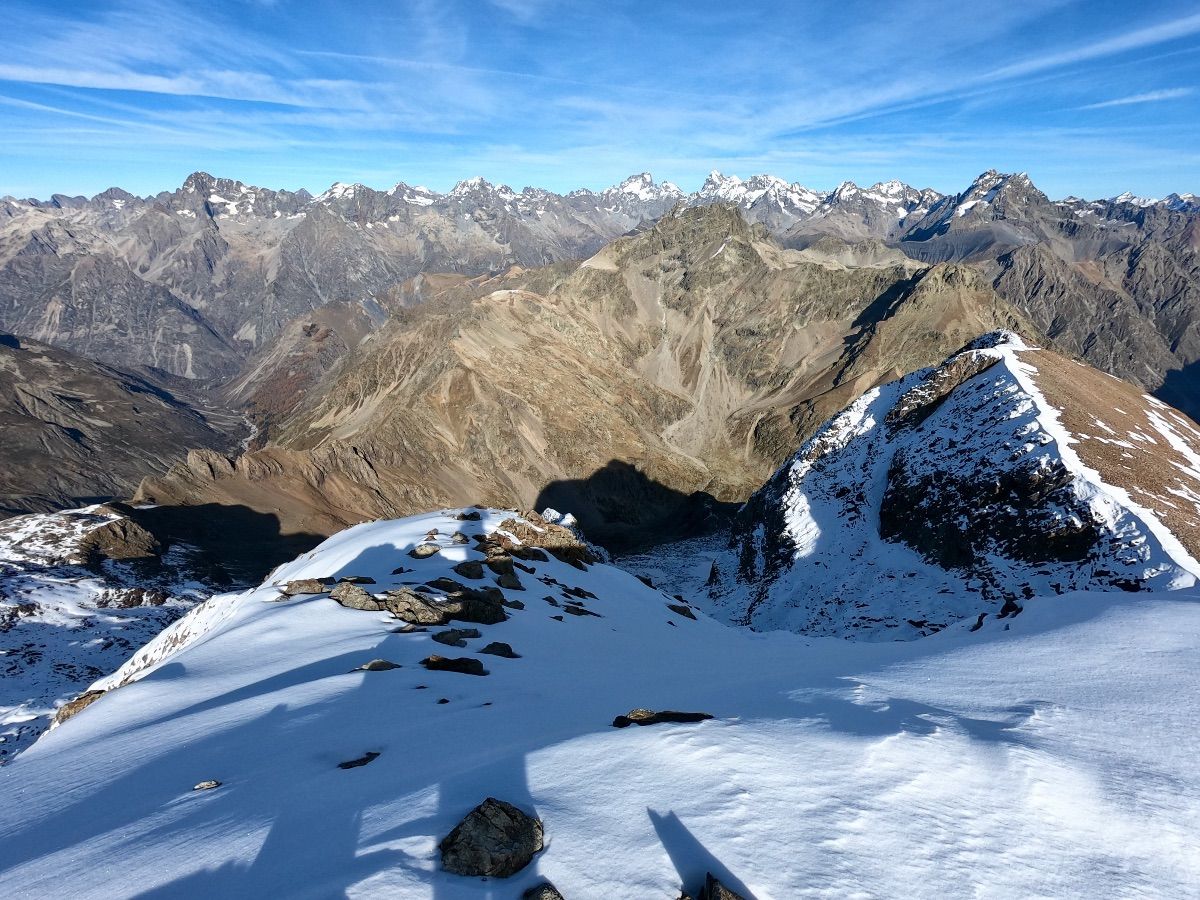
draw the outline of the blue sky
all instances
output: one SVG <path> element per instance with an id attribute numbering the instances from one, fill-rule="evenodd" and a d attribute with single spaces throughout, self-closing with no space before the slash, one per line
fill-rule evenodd
<path id="1" fill-rule="evenodd" d="M 472 174 L 519 187 L 604 187 L 643 169 L 694 190 L 711 168 L 744 176 L 765 171 L 824 190 L 847 178 L 863 184 L 891 178 L 955 192 L 986 168 L 1027 171 L 1051 196 L 1200 192 L 1200 7 L 1194 2 L 1110 2 L 1071 0 L 810 2 L 485 0 L 407 0 L 316 3 L 299 0 L 216 0 L 200 3 L 3 0 L 6 35 L 0 63 L 0 195 L 92 194 L 114 184 L 142 194 L 176 187 L 194 169 L 271 187 L 323 189 L 337 179 L 384 187 L 401 180 L 443 190 Z"/>

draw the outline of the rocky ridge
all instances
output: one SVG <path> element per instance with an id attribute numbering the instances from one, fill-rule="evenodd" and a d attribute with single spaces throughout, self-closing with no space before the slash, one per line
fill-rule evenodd
<path id="1" fill-rule="evenodd" d="M 1017 615 L 1027 598 L 1084 589 L 1118 591 L 1174 590 L 1194 585 L 1200 573 L 1196 535 L 1200 519 L 1200 428 L 1181 414 L 1121 381 L 1045 350 L 1030 348 L 1014 335 L 999 332 L 974 342 L 939 365 L 869 391 L 821 428 L 740 512 L 734 527 L 734 550 L 716 564 L 720 576 L 709 589 L 730 616 L 758 628 L 784 627 L 809 633 L 891 639 L 931 633 L 955 621 Z"/>

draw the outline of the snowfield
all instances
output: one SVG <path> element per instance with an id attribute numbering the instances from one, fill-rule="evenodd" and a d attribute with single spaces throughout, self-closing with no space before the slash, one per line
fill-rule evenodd
<path id="1" fill-rule="evenodd" d="M 1019 615 L 969 631 L 966 621 L 920 641 L 875 643 L 752 632 L 668 609 L 675 601 L 616 567 L 598 562 L 583 571 L 553 558 L 516 572 L 525 589 L 503 591 L 525 605 L 460 649 L 433 642 L 429 632 L 398 633 L 389 614 L 348 609 L 324 595 L 282 599 L 275 582 L 334 575 L 374 577 L 372 591 L 454 575 L 451 566 L 483 555 L 448 536 L 495 531 L 511 513 L 485 510 L 477 523 L 436 514 L 356 526 L 278 570 L 259 589 L 212 598 L 181 619 L 101 687 L 116 687 L 0 770 L 0 895 L 7 897 L 298 897 L 513 898 L 547 878 L 568 898 L 671 898 L 696 889 L 708 870 L 746 897 L 1180 897 L 1200 894 L 1200 770 L 1196 765 L 1200 711 L 1200 597 L 1190 589 L 1165 594 L 1077 593 L 1028 600 Z M 488 795 L 513 803 L 544 821 L 547 848 L 509 880 L 481 880 L 440 872 L 436 842 Z M 636 707 L 709 712 L 711 721 L 614 729 L 611 719 Z M 431 653 L 480 659 L 487 677 L 424 669 L 419 662 Z M 563 615 L 567 588 L 594 593 L 581 601 L 594 615 Z M 440 552 L 422 561 L 407 555 L 434 527 Z M 518 660 L 479 654 L 492 640 L 511 643 Z M 356 669 L 376 657 L 401 665 L 389 672 Z M 338 769 L 369 751 L 381 754 L 367 766 Z M 207 778 L 223 782 L 216 790 L 191 790 Z"/>

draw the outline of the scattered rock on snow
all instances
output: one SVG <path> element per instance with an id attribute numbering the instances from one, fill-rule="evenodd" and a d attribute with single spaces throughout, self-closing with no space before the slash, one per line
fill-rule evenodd
<path id="1" fill-rule="evenodd" d="M 446 671 L 479 676 L 484 676 L 488 674 L 480 660 L 470 657 L 448 658 L 433 654 L 421 661 L 421 664 L 431 671 Z"/>
<path id="2" fill-rule="evenodd" d="M 524 868 L 543 847 L 543 824 L 509 803 L 489 797 L 466 816 L 439 844 L 443 869 L 456 874 L 472 876 L 508 877 Z"/>
<path id="3" fill-rule="evenodd" d="M 484 564 L 495 574 L 500 575 L 513 573 L 513 560 L 507 553 L 493 554 L 489 552 L 489 555 Z"/>
<path id="4" fill-rule="evenodd" d="M 462 511 L 452 516 L 455 520 L 462 521 L 478 521 L 482 518 L 480 512 L 473 510 Z"/>
<path id="5" fill-rule="evenodd" d="M 368 751 L 363 756 L 356 759 L 339 763 L 337 768 L 344 769 L 350 769 L 367 765 L 380 756 L 380 752 Z"/>
<path id="6" fill-rule="evenodd" d="M 724 886 L 721 882 L 710 873 L 707 872 L 704 885 L 698 896 L 697 900 L 746 900 L 746 898 Z"/>
<path id="7" fill-rule="evenodd" d="M 473 560 L 468 560 L 458 563 L 453 567 L 453 571 L 463 577 L 476 580 L 484 578 L 483 566 L 481 562 Z"/>
<path id="8" fill-rule="evenodd" d="M 436 544 L 428 543 L 421 543 L 409 551 L 408 555 L 417 559 L 424 559 L 432 556 L 440 551 L 440 547 Z"/>
<path id="9" fill-rule="evenodd" d="M 466 646 L 466 640 L 471 639 L 478 638 L 482 635 L 478 629 L 470 628 L 465 629 L 449 629 L 432 634 L 433 640 L 449 646 L 462 647 Z"/>
<path id="10" fill-rule="evenodd" d="M 464 545 L 468 543 L 469 539 L 462 531 L 455 531 L 451 537 L 452 542 L 455 544 Z"/>
<path id="11" fill-rule="evenodd" d="M 515 659 L 520 658 L 520 655 L 515 653 L 512 648 L 508 643 L 500 642 L 492 642 L 477 652 L 484 654 L 493 655 L 505 658 Z"/>
<path id="12" fill-rule="evenodd" d="M 386 671 L 399 668 L 402 665 L 383 659 L 374 659 L 357 668 L 357 670 L 372 672 Z"/>
<path id="13" fill-rule="evenodd" d="M 600 617 L 600 614 L 588 609 L 576 601 L 575 603 L 569 603 L 563 606 L 564 611 L 570 614 L 581 617 L 585 616 Z"/>
<path id="14" fill-rule="evenodd" d="M 665 710 L 656 712 L 645 708 L 635 708 L 625 715 L 617 716 L 613 721 L 612 726 L 618 728 L 624 728 L 635 724 L 641 726 L 663 723 L 694 723 L 714 718 L 711 714 L 700 712 L 688 712 Z"/>
<path id="15" fill-rule="evenodd" d="M 498 590 L 490 589 L 476 590 L 446 579 L 438 579 L 455 587 L 451 589 L 441 588 L 446 591 L 446 597 L 434 599 L 407 588 L 402 588 L 387 592 L 384 600 L 385 608 L 398 618 L 410 623 L 422 625 L 443 625 L 453 620 L 483 624 L 495 624 L 508 618 L 503 607 L 503 596 Z"/>
<path id="16" fill-rule="evenodd" d="M 561 525 L 548 522 L 535 512 L 523 513 L 523 520 L 511 518 L 503 521 L 499 526 L 502 530 L 512 535 L 525 547 L 542 547 L 559 560 L 581 569 L 587 564 L 602 561 L 600 555 L 590 546 L 581 540 L 575 532 Z M 501 542 L 511 544 L 511 540 L 499 535 Z"/>
<path id="17" fill-rule="evenodd" d="M 376 583 L 375 579 L 365 576 L 341 576 L 337 578 L 338 583 L 347 583 L 359 585 Z"/>
<path id="18" fill-rule="evenodd" d="M 512 571 L 497 575 L 496 582 L 499 587 L 512 590 L 525 590 L 518 577 Z"/>
<path id="19" fill-rule="evenodd" d="M 310 578 L 288 581 L 280 590 L 286 596 L 291 596 L 311 594 L 320 594 L 328 592 L 329 588 L 323 579 Z"/>
<path id="20" fill-rule="evenodd" d="M 365 611 L 379 611 L 385 608 L 384 603 L 374 597 L 363 588 L 354 583 L 347 582 L 338 585 L 330 594 L 331 598 L 347 608 Z"/>
<path id="21" fill-rule="evenodd" d="M 696 617 L 694 613 L 688 606 L 681 604 L 667 604 L 668 609 L 676 613 L 689 619 L 696 620 Z"/>
<path id="22" fill-rule="evenodd" d="M 522 894 L 522 900 L 565 900 L 562 894 L 549 882 L 544 882 L 540 884 L 530 888 Z"/>
<path id="23" fill-rule="evenodd" d="M 57 710 L 53 719 L 52 725 L 56 727 L 79 713 L 100 698 L 106 692 L 97 690 L 89 690 L 68 702 Z"/>

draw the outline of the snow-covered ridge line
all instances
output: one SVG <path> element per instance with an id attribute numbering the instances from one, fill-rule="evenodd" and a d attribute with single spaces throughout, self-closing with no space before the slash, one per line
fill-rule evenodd
<path id="1" fill-rule="evenodd" d="M 1165 526 L 1154 512 L 1136 501 L 1126 489 L 1107 482 L 1099 472 L 1085 463 L 1073 447 L 1079 441 L 1061 425 L 1059 411 L 1047 401 L 1035 383 L 1036 367 L 1020 358 L 1019 349 L 1030 349 L 1014 347 L 1000 351 L 1002 358 L 1016 380 L 1039 408 L 1038 420 L 1041 427 L 1052 438 L 1060 460 L 1076 476 L 1077 496 L 1099 515 L 1113 521 L 1112 514 L 1122 507 L 1139 520 L 1160 546 L 1161 550 L 1182 572 L 1170 580 L 1171 590 L 1194 587 L 1200 578 L 1200 563 L 1184 547 L 1177 536 Z M 1188 573 L 1193 577 L 1187 578 L 1183 573 Z"/>
<path id="2" fill-rule="evenodd" d="M 1200 431 L 1124 383 L 1025 343 L 1014 334 L 994 333 L 970 344 L 941 365 L 872 389 L 826 423 L 743 509 L 736 529 L 740 550 L 716 558 L 718 572 L 730 573 L 710 590 L 730 619 L 756 626 L 876 640 L 918 637 L 965 618 L 1010 613 L 1024 597 L 1072 590 L 1176 590 L 1195 586 L 1200 575 L 1189 531 L 1200 518 Z M 1065 426 L 1062 416 L 1068 410 L 1073 424 L 1095 416 L 1095 435 Z M 1126 441 L 1104 418 L 1129 431 Z"/>

